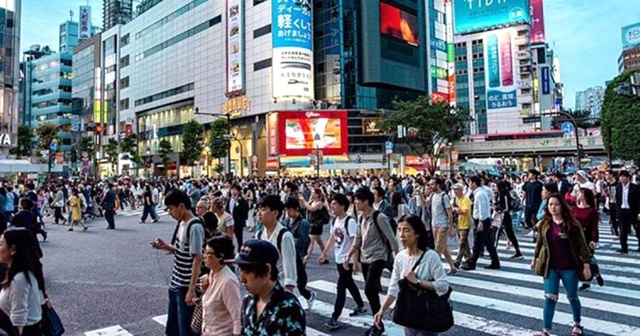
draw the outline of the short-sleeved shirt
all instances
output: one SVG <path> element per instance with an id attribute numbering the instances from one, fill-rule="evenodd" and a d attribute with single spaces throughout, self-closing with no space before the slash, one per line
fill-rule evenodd
<path id="1" fill-rule="evenodd" d="M 434 193 L 433 192 L 431 200 L 431 210 L 432 226 L 441 228 L 449 226 L 449 217 L 446 209 L 451 209 L 451 204 L 449 196 L 444 192 Z"/>
<path id="2" fill-rule="evenodd" d="M 530 181 L 526 182 L 523 188 L 526 195 L 526 207 L 538 209 L 539 206 L 542 202 L 542 192 L 543 184 L 539 181 L 535 180 L 537 181 L 533 182 Z"/>
<path id="3" fill-rule="evenodd" d="M 293 293 L 286 291 L 277 281 L 275 286 L 270 297 L 269 301 L 259 316 L 257 316 L 257 304 L 259 300 L 258 296 L 250 295 L 246 296 L 243 302 L 242 309 L 242 335 L 247 336 L 299 336 L 306 335 L 306 320 L 305 313 L 296 297 Z"/>
<path id="4" fill-rule="evenodd" d="M 220 216 L 216 215 L 218 222 L 218 231 L 222 234 L 226 234 L 228 226 L 229 227 L 234 226 L 234 222 L 233 218 L 229 213 L 225 212 Z"/>
<path id="5" fill-rule="evenodd" d="M 188 222 L 181 222 L 176 236 L 176 240 L 174 246 L 175 250 L 174 257 L 174 265 L 171 278 L 170 289 L 176 289 L 183 288 L 189 286 L 191 277 L 193 260 L 196 255 L 202 255 L 202 251 L 204 244 L 204 229 L 198 217 L 194 217 Z M 191 226 L 190 231 L 187 236 L 187 228 L 192 221 L 199 221 Z"/>
<path id="6" fill-rule="evenodd" d="M 463 230 L 469 230 L 471 227 L 471 213 L 472 205 L 471 200 L 466 196 L 464 195 L 460 198 L 456 198 L 456 203 L 459 209 L 466 210 L 466 214 L 460 214 L 458 217 L 458 221 L 457 225 L 458 229 Z"/>
<path id="7" fill-rule="evenodd" d="M 333 234 L 335 243 L 335 249 L 334 253 L 335 257 L 335 261 L 337 264 L 341 264 L 345 261 L 350 249 L 357 230 L 357 223 L 355 219 L 346 215 L 343 219 L 336 218 L 331 227 L 331 233 Z"/>

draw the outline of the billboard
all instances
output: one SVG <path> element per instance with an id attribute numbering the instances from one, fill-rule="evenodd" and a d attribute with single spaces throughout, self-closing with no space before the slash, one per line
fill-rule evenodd
<path id="1" fill-rule="evenodd" d="M 634 24 L 622 27 L 622 40 L 623 50 L 631 49 L 640 45 L 640 23 Z"/>
<path id="2" fill-rule="evenodd" d="M 547 66 L 545 66 L 541 68 L 541 83 L 542 93 L 543 95 L 547 95 L 551 93 L 551 87 L 550 68 Z"/>
<path id="3" fill-rule="evenodd" d="M 227 75 L 226 94 L 229 96 L 244 93 L 244 75 L 245 71 L 244 64 L 244 0 L 227 0 L 226 9 L 226 59 Z"/>
<path id="4" fill-rule="evenodd" d="M 277 121 L 277 132 L 272 133 L 269 127 L 269 143 L 270 149 L 269 154 L 271 155 L 272 135 L 277 139 L 279 152 L 274 155 L 305 156 L 311 154 L 316 148 L 321 149 L 324 155 L 344 155 L 348 153 L 347 111 L 323 111 L 312 111 L 278 112 L 276 117 Z M 268 119 L 268 124 L 271 125 L 272 119 Z"/>
<path id="5" fill-rule="evenodd" d="M 531 25 L 530 32 L 531 40 L 530 38 L 531 43 L 540 43 L 545 42 L 545 28 L 544 19 L 543 0 L 530 0 L 530 5 Z"/>
<path id="6" fill-rule="evenodd" d="M 274 112 L 267 115 L 267 135 L 268 145 L 267 143 L 268 151 L 268 155 L 277 156 L 279 153 L 278 127 L 278 126 L 278 114 Z"/>
<path id="7" fill-rule="evenodd" d="M 416 46 L 419 44 L 418 26 L 418 21 L 416 15 L 409 13 L 387 3 L 381 2 L 380 5 L 380 30 L 383 35 L 389 36 L 406 42 L 409 44 Z"/>
<path id="8" fill-rule="evenodd" d="M 486 34 L 484 43 L 485 47 L 487 100 L 487 110 L 497 110 L 517 107 L 517 88 L 515 84 L 515 66 L 513 56 L 513 51 L 514 35 L 510 28 Z"/>
<path id="9" fill-rule="evenodd" d="M 289 98 L 304 98 L 313 99 L 314 95 L 313 60 L 313 54 L 312 43 L 313 39 L 312 26 L 312 10 L 310 0 L 299 0 L 295 1 L 285 0 L 272 0 L 272 95 L 274 99 Z"/>
<path id="10" fill-rule="evenodd" d="M 454 24 L 454 32 L 456 35 L 465 34 L 523 23 L 531 23 L 529 0 L 453 0 Z"/>
<path id="11" fill-rule="evenodd" d="M 91 6 L 80 6 L 80 13 L 79 36 L 80 39 L 87 39 L 91 37 Z"/>

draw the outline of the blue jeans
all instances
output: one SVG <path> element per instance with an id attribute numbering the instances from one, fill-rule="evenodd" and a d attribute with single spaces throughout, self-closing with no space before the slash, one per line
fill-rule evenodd
<path id="1" fill-rule="evenodd" d="M 578 295 L 578 289 L 579 277 L 576 270 L 558 270 L 549 268 L 548 275 L 544 280 L 543 288 L 545 293 L 545 299 L 543 311 L 543 316 L 544 330 L 551 330 L 559 292 L 559 283 L 561 279 L 565 288 L 566 295 L 571 307 L 574 323 L 579 324 L 581 320 L 581 304 Z M 555 295 L 556 299 L 554 300 L 548 297 L 550 295 Z"/>
<path id="2" fill-rule="evenodd" d="M 188 288 L 181 288 L 177 289 L 169 289 L 169 303 L 166 327 L 166 336 L 196 336 L 196 334 L 191 331 L 191 322 L 193 313 L 195 306 L 188 306 L 185 301 Z"/>

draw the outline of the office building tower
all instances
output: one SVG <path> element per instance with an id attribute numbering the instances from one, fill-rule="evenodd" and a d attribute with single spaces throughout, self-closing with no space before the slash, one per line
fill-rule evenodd
<path id="1" fill-rule="evenodd" d="M 20 68 L 19 64 L 20 56 L 21 0 L 0 0 L 0 28 L 4 37 L 0 40 L 0 47 L 3 51 L 0 67 L 0 157 L 7 157 L 10 148 L 17 146 L 18 111 Z"/>
<path id="2" fill-rule="evenodd" d="M 125 24 L 132 20 L 133 16 L 133 0 L 103 0 L 103 31 L 106 31 L 119 24 Z"/>
<path id="3" fill-rule="evenodd" d="M 602 105 L 604 100 L 604 96 L 605 88 L 601 86 L 595 86 L 582 91 L 576 92 L 575 105 L 575 110 L 584 111 L 590 111 L 589 118 L 600 118 L 601 116 Z"/>

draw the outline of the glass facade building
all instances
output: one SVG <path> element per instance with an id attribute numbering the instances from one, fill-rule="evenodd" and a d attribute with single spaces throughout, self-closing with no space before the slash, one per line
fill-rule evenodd
<path id="1" fill-rule="evenodd" d="M 66 52 L 71 53 L 73 52 L 73 48 L 79 44 L 79 26 L 78 22 L 71 21 L 67 21 L 61 24 L 60 23 L 59 47 L 59 51 L 62 53 Z"/>
<path id="2" fill-rule="evenodd" d="M 131 21 L 133 13 L 133 0 L 103 0 L 103 29 L 106 31 L 119 24 L 125 24 Z"/>
<path id="3" fill-rule="evenodd" d="M 2 141 L 0 141 L 0 156 L 6 156 L 10 148 L 17 146 L 18 111 L 20 68 L 19 64 L 20 54 L 20 26 L 21 0 L 0 0 L 0 55 L 3 55 L 0 59 L 0 136 Z"/>

